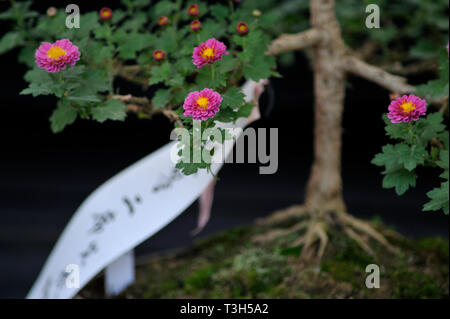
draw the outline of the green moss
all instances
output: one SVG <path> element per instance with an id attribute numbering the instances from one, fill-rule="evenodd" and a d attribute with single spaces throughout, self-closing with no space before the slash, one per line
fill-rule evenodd
<path id="1" fill-rule="evenodd" d="M 351 261 L 342 261 L 328 260 L 321 265 L 321 270 L 330 274 L 335 280 L 339 281 L 343 281 L 351 284 L 355 288 L 361 287 L 364 283 L 365 267 L 361 269 L 361 266 L 355 264 Z"/>
<path id="2" fill-rule="evenodd" d="M 337 281 L 343 281 L 351 284 L 355 288 L 361 288 L 364 284 L 366 275 L 365 270 L 366 266 L 370 264 L 376 263 L 375 259 L 360 248 L 360 246 L 354 241 L 338 233 L 335 232 L 330 235 L 330 241 L 334 241 L 334 245 L 321 266 L 321 271 L 328 273 Z"/>
<path id="3" fill-rule="evenodd" d="M 392 276 L 391 280 L 391 284 L 393 287 L 393 298 L 405 298 L 409 299 L 428 298 L 441 298 L 443 293 L 439 284 L 435 279 L 426 274 L 418 272 L 414 272 L 407 270 L 397 270 Z"/>
<path id="4" fill-rule="evenodd" d="M 230 292 L 232 298 L 249 297 L 255 297 L 280 283 L 288 270 L 284 257 L 276 253 L 259 248 L 247 248 L 233 258 L 228 267 L 217 273 L 214 277 L 215 281 L 219 286 L 228 285 L 231 287 Z"/>
<path id="5" fill-rule="evenodd" d="M 279 253 L 283 256 L 299 257 L 301 253 L 302 247 L 290 247 L 286 248 L 282 248 L 278 249 Z"/>
<path id="6" fill-rule="evenodd" d="M 198 240 L 195 245 L 195 250 L 202 250 L 207 249 L 212 247 L 223 251 L 227 247 L 233 247 L 246 236 L 251 232 L 251 227 L 247 226 L 240 226 L 229 230 L 220 232 L 209 237 L 202 239 Z"/>
<path id="7" fill-rule="evenodd" d="M 211 287 L 211 280 L 212 276 L 215 272 L 214 266 L 208 266 L 197 270 L 191 273 L 184 281 L 184 286 L 186 291 L 190 293 L 194 292 L 200 289 L 206 289 Z"/>
<path id="8" fill-rule="evenodd" d="M 448 264 L 449 258 L 449 243 L 448 239 L 446 239 L 439 237 L 432 237 L 428 238 L 423 238 L 417 241 L 416 243 L 416 247 L 421 250 L 427 252 L 434 252 L 437 256 L 439 258 L 443 261 L 447 262 Z"/>
<path id="9" fill-rule="evenodd" d="M 334 260 L 344 262 L 349 262 L 356 266 L 364 267 L 364 270 L 367 265 L 375 263 L 375 259 L 362 250 L 355 241 L 351 241 L 346 244 L 344 249 L 336 254 Z"/>

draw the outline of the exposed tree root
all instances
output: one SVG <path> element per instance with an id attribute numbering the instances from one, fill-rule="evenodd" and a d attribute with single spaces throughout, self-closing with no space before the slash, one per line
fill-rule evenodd
<path id="1" fill-rule="evenodd" d="M 266 218 L 257 220 L 257 225 L 263 226 L 264 225 L 274 225 L 282 223 L 290 220 L 291 219 L 297 219 L 302 217 L 306 215 L 307 213 L 306 207 L 302 205 L 296 205 L 280 210 L 276 211 L 272 214 Z"/>
<path id="2" fill-rule="evenodd" d="M 376 255 L 370 244 L 371 239 L 375 240 L 393 254 L 398 253 L 398 249 L 390 244 L 383 235 L 368 223 L 352 216 L 345 212 L 341 211 L 335 211 L 324 213 L 319 213 L 309 214 L 306 206 L 293 206 L 283 210 L 277 211 L 266 219 L 257 221 L 259 225 L 279 225 L 294 219 L 300 220 L 288 228 L 277 228 L 254 237 L 252 241 L 258 244 L 271 242 L 293 234 L 300 236 L 290 245 L 294 247 L 302 246 L 301 258 L 307 260 L 320 260 L 324 255 L 328 242 L 328 227 L 337 227 L 353 240 L 366 252 L 372 256 Z M 323 216 L 318 219 L 317 216 Z"/>

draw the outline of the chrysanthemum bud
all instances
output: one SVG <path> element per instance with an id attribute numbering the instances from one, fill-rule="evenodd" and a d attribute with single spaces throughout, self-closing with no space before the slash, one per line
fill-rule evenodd
<path id="1" fill-rule="evenodd" d="M 398 93 L 394 92 L 395 93 L 391 93 L 390 96 L 390 100 L 394 100 L 400 97 L 400 95 Z"/>
<path id="2" fill-rule="evenodd" d="M 168 24 L 169 20 L 166 16 L 160 16 L 157 21 L 158 25 L 160 26 L 164 26 Z"/>
<path id="3" fill-rule="evenodd" d="M 239 34 L 244 35 L 248 33 L 249 31 L 249 29 L 248 24 L 247 24 L 244 22 L 239 22 L 237 26 L 237 31 Z"/>
<path id="4" fill-rule="evenodd" d="M 253 15 L 253 16 L 257 17 L 261 16 L 262 12 L 260 10 L 256 9 L 255 10 L 254 9 L 252 13 Z"/>
<path id="5" fill-rule="evenodd" d="M 103 7 L 100 11 L 99 15 L 101 20 L 106 21 L 108 21 L 112 19 L 113 14 L 112 9 L 111 9 L 107 7 Z"/>
<path id="6" fill-rule="evenodd" d="M 200 21 L 198 20 L 194 20 L 190 23 L 190 27 L 193 32 L 196 32 L 200 30 L 202 26 Z"/>
<path id="7" fill-rule="evenodd" d="M 56 16 L 57 12 L 57 9 L 54 7 L 49 7 L 47 10 L 47 14 L 49 17 L 53 17 Z"/>
<path id="8" fill-rule="evenodd" d="M 197 4 L 191 4 L 188 8 L 188 10 L 187 11 L 190 16 L 197 17 L 200 13 L 199 8 Z"/>
<path id="9" fill-rule="evenodd" d="M 164 59 L 165 55 L 165 51 L 163 50 L 156 50 L 153 52 L 153 56 L 156 61 L 160 61 Z"/>

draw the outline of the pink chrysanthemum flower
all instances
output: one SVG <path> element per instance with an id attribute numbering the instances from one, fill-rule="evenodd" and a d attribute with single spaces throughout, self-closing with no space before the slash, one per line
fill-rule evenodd
<path id="1" fill-rule="evenodd" d="M 394 100 L 393 100 L 389 106 L 389 112 L 388 117 L 392 123 L 396 123 L 416 121 L 418 120 L 420 116 L 425 115 L 427 109 L 426 106 L 426 101 L 414 95 L 410 95 L 408 96 L 404 95 Z"/>
<path id="2" fill-rule="evenodd" d="M 221 95 L 209 88 L 206 88 L 201 91 L 195 91 L 190 93 L 185 100 L 184 105 L 184 116 L 192 116 L 194 120 L 206 120 L 215 116 L 215 115 L 219 110 L 222 99 Z"/>
<path id="3" fill-rule="evenodd" d="M 47 42 L 43 42 L 40 47 L 36 50 L 35 55 L 37 66 L 53 73 L 58 72 L 65 69 L 67 65 L 74 66 L 80 58 L 80 53 L 77 46 L 73 45 L 71 41 L 67 39 L 59 40 L 52 44 Z"/>
<path id="4" fill-rule="evenodd" d="M 193 55 L 193 64 L 199 68 L 200 68 L 207 64 L 211 64 L 219 60 L 221 60 L 223 55 L 227 55 L 228 53 L 226 50 L 227 48 L 224 43 L 212 38 L 201 44 L 197 47 L 194 48 Z"/>

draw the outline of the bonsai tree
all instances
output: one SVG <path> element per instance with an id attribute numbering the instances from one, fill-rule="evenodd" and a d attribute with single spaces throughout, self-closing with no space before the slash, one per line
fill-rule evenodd
<path id="1" fill-rule="evenodd" d="M 107 120 L 124 120 L 127 114 L 134 113 L 141 118 L 146 119 L 157 113 L 162 113 L 172 120 L 175 126 L 188 128 L 192 134 L 194 120 L 200 121 L 202 129 L 215 127 L 216 121 L 231 122 L 250 114 L 253 105 L 244 103 L 244 97 L 239 87 L 243 79 L 256 81 L 278 75 L 275 69 L 275 56 L 311 47 L 314 76 L 315 115 L 314 122 L 314 161 L 307 187 L 305 203 L 277 212 L 263 221 L 263 224 L 279 225 L 289 219 L 297 220 L 293 226 L 268 231 L 254 240 L 269 241 L 293 232 L 300 235 L 291 245 L 302 246 L 301 258 L 320 260 L 327 246 L 329 228 L 336 227 L 358 243 L 368 254 L 374 254 L 369 240 L 374 239 L 393 254 L 397 251 L 373 225 L 348 214 L 343 196 L 341 170 L 342 122 L 347 74 L 353 74 L 374 82 L 399 95 L 391 106 L 404 118 L 390 117 L 391 121 L 400 123 L 388 123 L 387 132 L 391 137 L 406 140 L 403 146 L 384 150 L 384 155 L 375 159 L 374 164 L 387 166 L 385 187 L 395 187 L 399 194 L 413 184 L 413 170 L 421 164 L 439 165 L 447 170 L 442 176 L 448 179 L 448 136 L 442 123 L 442 116 L 430 114 L 426 120 L 418 120 L 427 113 L 426 106 L 436 102 L 445 113 L 448 97 L 448 60 L 442 60 L 444 67 L 439 80 L 419 89 L 407 83 L 406 79 L 364 62 L 362 58 L 368 54 L 357 54 L 345 44 L 338 19 L 334 0 L 310 0 L 310 28 L 300 33 L 281 35 L 271 42 L 272 26 L 276 15 L 264 14 L 256 7 L 229 0 L 227 6 L 219 2 L 209 6 L 205 2 L 161 1 L 151 6 L 149 0 L 123 1 L 126 10 L 105 9 L 81 15 L 82 28 L 66 29 L 66 14 L 53 8 L 49 9 L 47 16 L 40 16 L 30 9 L 30 2 L 11 2 L 11 8 L 0 16 L 14 22 L 13 30 L 5 35 L 0 42 L 0 53 L 18 46 L 22 47 L 18 60 L 27 64 L 32 69 L 24 76 L 30 85 L 21 94 L 54 95 L 58 100 L 58 105 L 50 119 L 52 131 L 58 132 L 78 118 L 103 122 Z M 137 97 L 118 91 L 113 80 L 119 77 L 139 85 L 144 89 L 147 95 Z M 197 163 L 188 160 L 178 162 L 177 167 L 185 174 L 192 174 L 201 169 L 210 169 L 210 164 L 204 161 Z M 427 209 L 449 208 L 442 197 L 448 190 L 448 181 L 440 190 L 428 195 L 433 199 Z M 440 90 L 439 96 L 426 96 L 431 88 Z M 263 1 L 260 6 L 273 6 L 273 1 Z M 414 92 L 423 96 L 427 101 L 414 95 L 399 97 Z M 197 145 L 190 143 L 193 147 L 204 148 L 205 144 Z M 201 106 L 206 112 L 197 112 Z"/>

